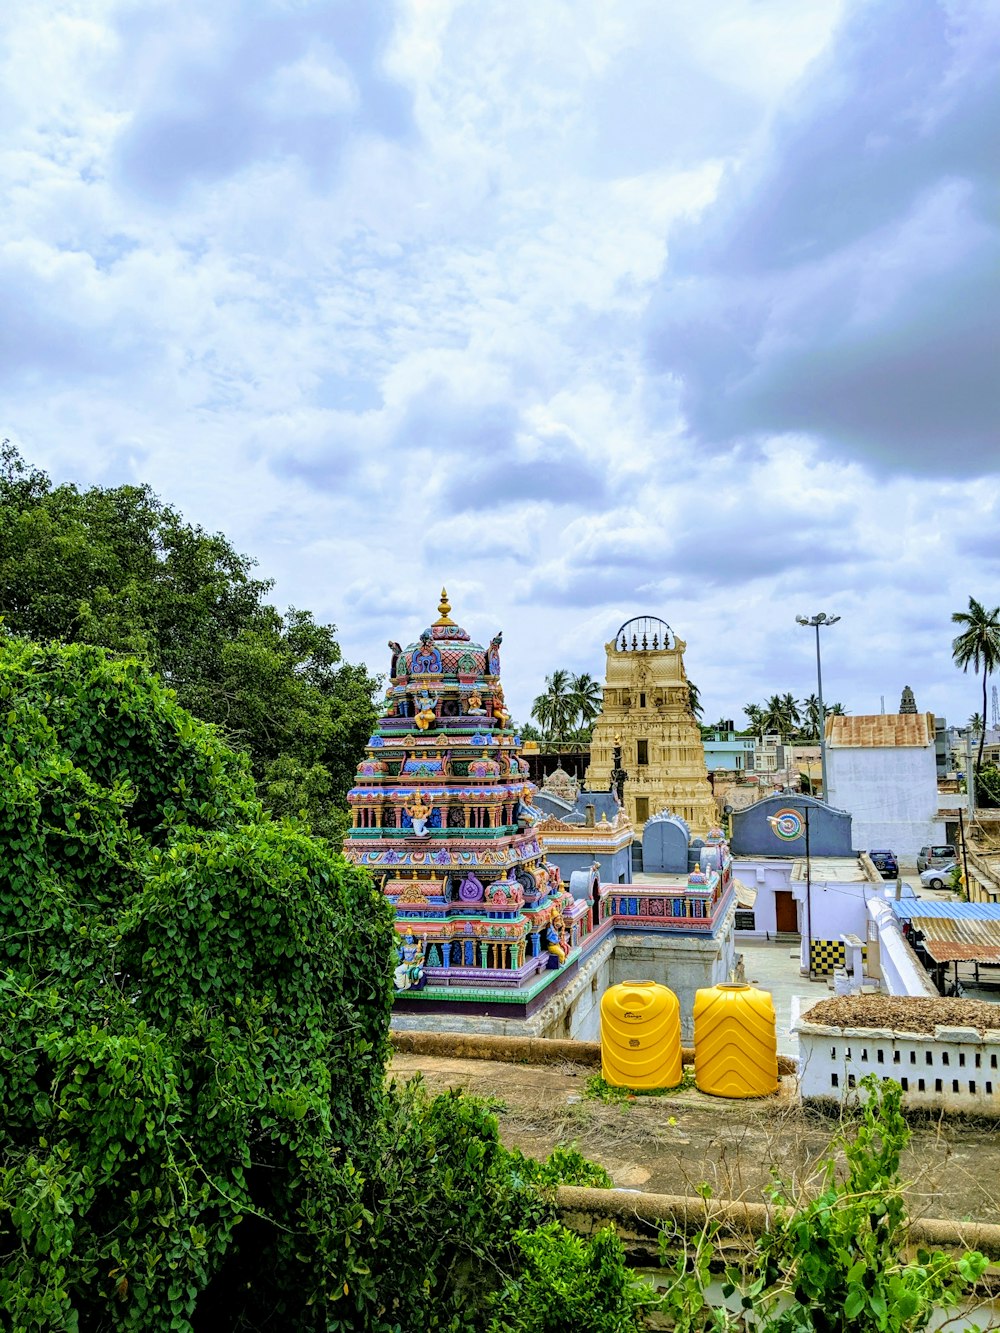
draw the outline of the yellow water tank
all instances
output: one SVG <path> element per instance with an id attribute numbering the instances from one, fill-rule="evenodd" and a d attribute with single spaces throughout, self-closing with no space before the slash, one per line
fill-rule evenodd
<path id="1" fill-rule="evenodd" d="M 731 1098 L 764 1096 L 776 1092 L 778 1085 L 776 1017 L 771 994 L 745 984 L 722 984 L 697 991 L 694 1006 L 695 1077 L 698 1089 L 709 1094 Z"/>
<path id="2" fill-rule="evenodd" d="M 680 1009 L 676 995 L 666 987 L 648 980 L 625 981 L 608 989 L 601 1000 L 601 1032 L 602 1076 L 609 1085 L 636 1089 L 672 1088 L 682 1081 Z"/>

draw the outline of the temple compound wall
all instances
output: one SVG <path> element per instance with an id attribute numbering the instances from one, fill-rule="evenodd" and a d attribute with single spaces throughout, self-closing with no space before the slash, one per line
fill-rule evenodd
<path id="1" fill-rule="evenodd" d="M 594 725 L 586 786 L 591 790 L 610 789 L 614 780 L 616 750 L 620 750 L 620 766 L 626 776 L 623 799 L 627 816 L 639 834 L 650 816 L 665 809 L 684 820 L 695 835 L 705 835 L 719 820 L 708 778 L 700 730 L 690 706 L 690 690 L 682 659 L 686 646 L 661 619 L 644 617 L 626 622 L 606 648 L 606 673 L 602 711 Z"/>

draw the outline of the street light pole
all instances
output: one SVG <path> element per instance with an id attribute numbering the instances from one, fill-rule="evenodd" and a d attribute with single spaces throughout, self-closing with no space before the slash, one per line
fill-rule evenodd
<path id="1" fill-rule="evenodd" d="M 801 625 L 814 627 L 816 640 L 817 679 L 820 728 L 821 772 L 824 802 L 829 800 L 825 735 L 825 707 L 823 701 L 820 642 L 820 626 L 831 626 L 839 621 L 839 615 L 830 616 L 821 612 L 810 617 L 796 616 L 796 622 Z"/>

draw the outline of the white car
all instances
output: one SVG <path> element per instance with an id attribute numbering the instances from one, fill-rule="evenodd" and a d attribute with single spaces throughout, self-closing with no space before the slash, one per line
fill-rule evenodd
<path id="1" fill-rule="evenodd" d="M 957 862 L 953 861 L 948 864 L 941 866 L 933 866 L 921 872 L 919 877 L 922 885 L 926 888 L 937 889 L 949 887 L 952 873 L 957 866 Z"/>

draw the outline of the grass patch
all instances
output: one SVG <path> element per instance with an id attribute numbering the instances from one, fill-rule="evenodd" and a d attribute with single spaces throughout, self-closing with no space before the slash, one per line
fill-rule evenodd
<path id="1" fill-rule="evenodd" d="M 642 1097 L 658 1097 L 671 1095 L 695 1088 L 695 1076 L 693 1066 L 684 1066 L 681 1082 L 669 1088 L 634 1089 L 608 1084 L 601 1075 L 592 1075 L 586 1082 L 583 1095 L 587 1098 L 609 1104 L 618 1104 L 623 1105 Z"/>

